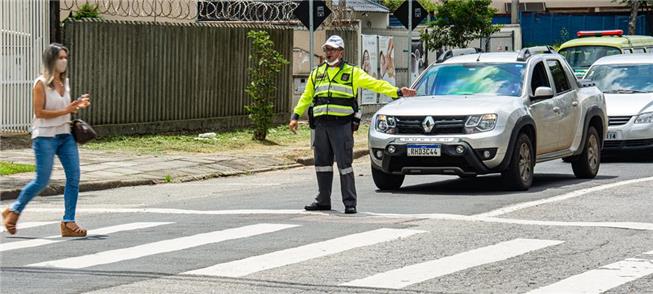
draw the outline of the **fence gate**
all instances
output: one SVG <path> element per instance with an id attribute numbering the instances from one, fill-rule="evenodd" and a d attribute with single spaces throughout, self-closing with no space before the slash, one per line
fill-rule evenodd
<path id="1" fill-rule="evenodd" d="M 41 54 L 49 42 L 49 0 L 1 0 L 0 5 L 0 44 L 1 48 L 0 57 L 0 133 L 23 133 L 29 131 L 32 116 L 31 105 L 31 94 L 32 82 L 38 75 L 40 71 Z"/>

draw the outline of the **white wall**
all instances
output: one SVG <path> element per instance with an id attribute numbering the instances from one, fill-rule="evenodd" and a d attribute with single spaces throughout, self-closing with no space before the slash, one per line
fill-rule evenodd
<path id="1" fill-rule="evenodd" d="M 358 12 L 354 14 L 354 18 L 360 21 L 362 29 L 386 29 L 389 25 L 389 19 L 387 13 L 360 13 Z"/>

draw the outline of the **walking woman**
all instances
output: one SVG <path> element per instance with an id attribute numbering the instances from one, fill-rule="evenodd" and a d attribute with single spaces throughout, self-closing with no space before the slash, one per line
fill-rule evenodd
<path id="1" fill-rule="evenodd" d="M 65 215 L 60 225 L 62 237 L 81 237 L 86 236 L 87 231 L 76 224 L 75 219 L 75 213 L 79 190 L 80 172 L 80 166 L 78 148 L 70 129 L 71 114 L 90 105 L 90 99 L 88 94 L 83 95 L 78 99 L 71 101 L 69 80 L 67 78 L 68 49 L 61 44 L 53 43 L 43 52 L 43 74 L 36 79 L 32 88 L 34 118 L 32 128 L 32 147 L 34 151 L 36 164 L 36 178 L 26 185 L 21 191 L 17 200 L 2 212 L 3 222 L 7 231 L 11 234 L 16 234 L 16 224 L 20 215 L 28 203 L 48 185 L 53 167 L 55 154 L 59 159 L 65 171 L 66 181 L 64 196 Z"/>

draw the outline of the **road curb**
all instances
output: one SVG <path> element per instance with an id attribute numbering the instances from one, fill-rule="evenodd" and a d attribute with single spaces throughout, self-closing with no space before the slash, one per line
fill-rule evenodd
<path id="1" fill-rule="evenodd" d="M 306 166 L 310 166 L 314 165 L 314 159 L 311 155 L 310 157 L 301 157 L 296 159 L 296 162 L 301 165 Z M 353 159 L 357 159 L 368 155 L 370 150 L 366 149 L 355 149 L 353 153 Z"/>
<path id="2" fill-rule="evenodd" d="M 205 180 L 214 178 L 236 176 L 279 170 L 283 170 L 303 166 L 300 164 L 295 163 L 291 164 L 262 168 L 244 171 L 226 172 L 217 172 L 208 174 L 184 176 L 174 179 L 170 182 L 167 182 L 163 179 L 114 180 L 106 181 L 85 182 L 80 184 L 80 192 L 97 191 L 125 187 L 162 184 L 168 183 L 181 183 L 195 181 Z M 62 195 L 64 191 L 65 183 L 56 183 L 48 185 L 38 196 L 47 196 Z M 20 193 L 21 189 L 9 189 L 0 191 L 0 200 L 12 200 L 17 198 Z"/>
<path id="3" fill-rule="evenodd" d="M 117 180 L 85 182 L 80 183 L 80 192 L 97 191 L 125 187 L 171 183 L 181 183 L 204 180 L 222 177 L 245 175 L 271 171 L 288 169 L 297 167 L 314 165 L 314 158 L 312 157 L 302 157 L 295 159 L 296 163 L 271 167 L 267 167 L 243 171 L 225 172 L 218 172 L 206 174 L 192 175 L 175 178 L 168 182 L 162 178 L 156 179 Z M 43 196 L 48 196 L 61 195 L 64 191 L 65 183 L 55 183 L 49 185 L 38 195 Z M 7 189 L 5 190 L 0 190 L 0 200 L 12 200 L 17 198 L 20 193 L 21 189 Z M 360 158 L 369 154 L 369 149 L 360 149 L 354 150 L 353 155 L 354 159 Z"/>

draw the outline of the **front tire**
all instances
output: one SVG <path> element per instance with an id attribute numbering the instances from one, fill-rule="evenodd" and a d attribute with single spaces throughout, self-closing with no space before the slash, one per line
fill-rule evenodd
<path id="1" fill-rule="evenodd" d="M 593 178 L 597 175 L 600 166 L 601 154 L 601 141 L 597 131 L 593 126 L 589 126 L 588 133 L 583 152 L 572 160 L 572 168 L 575 176 L 578 178 L 588 179 Z"/>
<path id="2" fill-rule="evenodd" d="M 502 174 L 504 185 L 507 189 L 521 191 L 528 190 L 532 184 L 533 178 L 533 173 L 535 162 L 534 153 L 531 140 L 528 135 L 521 133 L 518 138 L 514 149 L 513 150 L 508 167 Z"/>
<path id="3" fill-rule="evenodd" d="M 373 167 L 371 167 L 372 171 L 373 180 L 375 184 L 379 190 L 396 190 L 400 188 L 404 181 L 405 175 L 398 175 L 388 174 L 384 172 Z"/>

